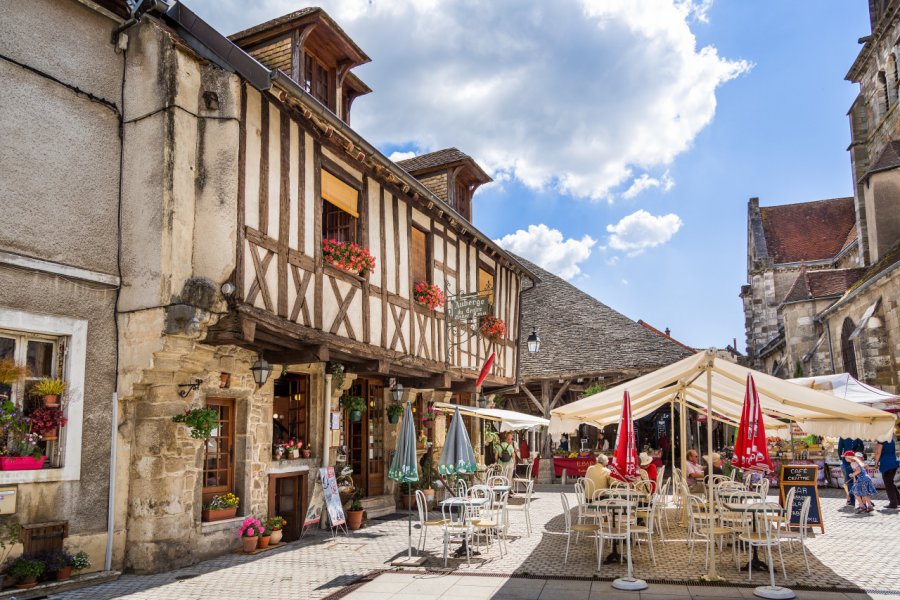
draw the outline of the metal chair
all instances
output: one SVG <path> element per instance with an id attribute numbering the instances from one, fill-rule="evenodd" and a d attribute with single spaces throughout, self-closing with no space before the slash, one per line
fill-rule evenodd
<path id="1" fill-rule="evenodd" d="M 487 486 L 491 487 L 498 486 L 510 486 L 510 480 L 506 476 L 502 475 L 496 475 L 488 478 L 487 481 Z"/>
<path id="2" fill-rule="evenodd" d="M 419 518 L 420 532 L 419 540 L 417 547 L 423 551 L 427 538 L 427 531 L 428 527 L 443 527 L 446 523 L 446 519 L 429 519 L 429 515 L 427 499 L 423 490 L 416 490 L 415 495 Z"/>
<path id="3" fill-rule="evenodd" d="M 595 507 L 600 517 L 597 533 L 598 545 L 597 571 L 600 572 L 604 542 L 608 540 L 613 543 L 620 542 L 627 547 L 626 552 L 630 553 L 630 539 L 632 527 L 632 518 L 630 506 L 626 506 L 623 512 L 618 499 L 607 498 L 596 502 Z M 619 518 L 619 513 L 624 512 L 623 518 Z"/>
<path id="4" fill-rule="evenodd" d="M 530 506 L 532 497 L 534 481 L 532 479 L 526 486 L 523 504 L 506 504 L 506 512 L 509 513 L 511 511 L 524 513 L 525 519 L 527 536 L 530 536 L 532 528 L 530 513 Z M 508 513 L 506 522 L 508 527 Z"/>
<path id="5" fill-rule="evenodd" d="M 471 546 L 473 539 L 473 528 L 471 523 L 468 518 L 468 508 L 464 505 L 458 507 L 458 510 L 453 510 L 451 503 L 444 503 L 442 506 L 442 516 L 446 521 L 443 527 L 443 563 L 446 568 L 448 559 L 448 550 L 451 543 L 459 543 L 464 545 L 466 549 L 466 556 L 467 564 L 470 564 Z"/>
<path id="6" fill-rule="evenodd" d="M 468 497 L 468 484 L 465 479 L 459 478 L 456 483 L 456 492 L 457 496 L 462 497 Z"/>
<path id="7" fill-rule="evenodd" d="M 640 541 L 641 536 L 646 537 L 652 562 L 656 566 L 655 555 L 653 545 L 653 537 L 655 534 L 655 520 L 657 504 L 657 498 L 654 496 L 649 499 L 650 505 L 645 508 L 641 508 L 636 511 L 637 517 L 644 519 L 644 524 L 638 524 L 630 525 L 630 536 L 637 538 L 635 541 Z"/>
<path id="8" fill-rule="evenodd" d="M 719 525 L 718 513 L 714 510 L 710 512 L 698 497 L 693 495 L 688 497 L 689 518 L 688 523 L 688 533 L 690 545 L 689 562 L 693 559 L 695 541 L 699 539 L 708 544 L 711 538 L 714 545 L 719 540 L 720 547 L 724 547 L 724 537 L 729 536 L 734 537 L 736 533 L 733 529 Z M 709 558 L 709 547 L 706 555 L 704 568 L 708 568 Z"/>
<path id="9" fill-rule="evenodd" d="M 748 511 L 754 515 L 750 523 L 755 523 L 755 528 L 749 528 L 738 536 L 739 541 L 747 545 L 748 553 L 748 580 L 752 580 L 752 552 L 754 547 L 761 548 L 765 546 L 772 580 L 774 586 L 774 572 L 772 564 L 773 556 L 772 547 L 777 546 L 783 573 L 786 580 L 786 571 L 781 548 L 780 538 L 777 531 L 773 529 L 770 517 L 780 511 L 779 506 L 763 502 L 759 502 L 748 506 Z"/>
<path id="10" fill-rule="evenodd" d="M 599 525 L 595 523 L 572 523 L 572 519 L 571 510 L 565 493 L 560 493 L 561 500 L 565 522 L 565 526 L 567 538 L 566 551 L 564 560 L 564 564 L 567 564 L 568 555 L 570 546 L 572 533 L 575 532 L 577 545 L 579 533 L 593 534 L 595 545 L 597 545 L 597 538 L 596 533 L 599 529 Z"/>
<path id="11" fill-rule="evenodd" d="M 785 529 L 779 528 L 778 533 L 781 540 L 785 539 L 789 540 L 789 547 L 792 548 L 792 541 L 796 539 L 800 543 L 804 558 L 808 575 L 811 574 L 810 568 L 805 546 L 805 543 L 808 531 L 808 518 L 811 505 L 811 496 L 806 496 L 802 499 L 798 526 L 800 527 L 795 531 L 790 529 L 790 518 L 785 523 Z M 797 488 L 791 488 L 791 493 Z M 786 503 L 785 508 L 790 506 Z"/>
<path id="12" fill-rule="evenodd" d="M 532 474 L 534 463 L 532 460 L 531 462 L 527 463 L 525 477 L 514 477 L 512 480 L 513 491 L 518 492 L 518 488 L 521 483 L 523 485 L 532 480 Z"/>
<path id="13" fill-rule="evenodd" d="M 490 548 L 497 539 L 501 558 L 504 553 L 505 536 L 503 535 L 505 528 L 506 507 L 509 491 L 503 491 L 497 498 L 492 494 L 484 508 L 479 512 L 478 516 L 471 519 L 474 534 L 477 541 L 483 534 Z"/>

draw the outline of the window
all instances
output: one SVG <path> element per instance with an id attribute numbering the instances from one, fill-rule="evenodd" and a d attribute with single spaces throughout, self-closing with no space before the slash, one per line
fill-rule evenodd
<path id="1" fill-rule="evenodd" d="M 273 444 L 278 444 L 294 439 L 304 441 L 303 449 L 309 449 L 309 398 L 309 379 L 307 375 L 291 374 L 275 380 L 274 389 L 273 420 Z"/>
<path id="2" fill-rule="evenodd" d="M 488 297 L 489 302 L 493 307 L 494 299 L 494 273 L 480 266 L 478 269 L 478 293 Z"/>
<path id="3" fill-rule="evenodd" d="M 410 258 L 412 273 L 412 285 L 415 286 L 418 282 L 423 281 L 431 283 L 432 275 L 430 249 L 430 235 L 423 230 L 413 226 L 411 230 L 410 249 Z"/>
<path id="4" fill-rule="evenodd" d="M 358 203 L 359 193 L 357 189 L 349 185 L 326 170 L 321 170 L 322 212 L 322 232 L 323 240 L 328 239 L 345 242 L 356 242 L 358 229 Z"/>
<path id="5" fill-rule="evenodd" d="M 229 398 L 208 398 L 206 403 L 208 408 L 216 410 L 219 414 L 217 426 L 207 440 L 204 464 L 202 498 L 204 503 L 209 502 L 213 496 L 233 491 L 234 475 L 234 400 Z"/>
<path id="6" fill-rule="evenodd" d="M 305 89 L 325 106 L 333 110 L 332 99 L 335 95 L 332 91 L 333 83 L 330 71 L 313 56 L 307 53 L 305 56 L 304 73 L 305 83 Z"/>
<path id="7" fill-rule="evenodd" d="M 471 216 L 469 192 L 469 187 L 463 182 L 457 180 L 455 188 L 455 198 L 454 207 L 458 213 L 467 219 L 471 221 Z"/>

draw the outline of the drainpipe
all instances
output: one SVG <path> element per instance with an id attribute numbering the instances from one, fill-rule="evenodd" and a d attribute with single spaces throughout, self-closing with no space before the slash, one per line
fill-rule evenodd
<path id="1" fill-rule="evenodd" d="M 107 539 L 104 566 L 104 571 L 111 571 L 114 535 L 115 491 L 116 467 L 116 458 L 118 427 L 118 395 L 115 391 L 112 396 L 111 433 L 108 503 L 107 528 Z"/>
<path id="2" fill-rule="evenodd" d="M 332 374 L 328 373 L 325 377 L 323 413 L 323 438 L 321 460 L 322 467 L 326 467 L 329 463 L 330 443 L 330 422 L 332 386 Z"/>

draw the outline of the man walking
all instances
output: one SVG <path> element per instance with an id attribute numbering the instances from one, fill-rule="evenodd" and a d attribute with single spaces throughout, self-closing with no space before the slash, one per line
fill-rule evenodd
<path id="1" fill-rule="evenodd" d="M 886 442 L 882 442 L 877 445 L 875 451 L 875 463 L 883 477 L 885 488 L 889 503 L 885 508 L 892 509 L 897 509 L 900 505 L 900 495 L 894 482 L 894 478 L 896 474 L 898 466 L 898 461 L 896 457 L 895 442 L 893 435 L 890 441 Z"/>

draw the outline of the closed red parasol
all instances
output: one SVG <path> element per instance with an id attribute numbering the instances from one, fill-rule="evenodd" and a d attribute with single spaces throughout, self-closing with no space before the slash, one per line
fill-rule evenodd
<path id="1" fill-rule="evenodd" d="M 774 470 L 768 452 L 768 448 L 760 401 L 752 375 L 748 374 L 745 395 L 732 464 L 736 468 L 753 471 L 770 472 Z"/>
<path id="2" fill-rule="evenodd" d="M 638 457 L 635 438 L 634 425 L 632 417 L 630 394 L 626 390 L 623 399 L 623 408 L 617 436 L 613 459 L 610 466 L 611 476 L 621 481 L 632 482 L 637 480 L 640 476 Z"/>
<path id="3" fill-rule="evenodd" d="M 490 356 L 486 360 L 481 370 L 478 378 L 476 384 L 476 389 L 479 389 L 483 382 L 486 378 L 490 371 L 492 365 L 495 358 L 495 352 L 492 352 Z"/>

